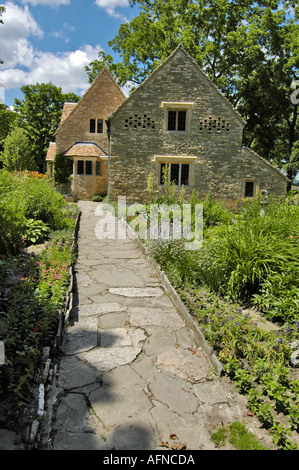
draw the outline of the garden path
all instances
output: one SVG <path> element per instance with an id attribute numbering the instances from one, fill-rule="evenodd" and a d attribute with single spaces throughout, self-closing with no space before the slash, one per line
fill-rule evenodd
<path id="1" fill-rule="evenodd" d="M 76 295 L 68 329 L 63 343 L 57 383 L 57 399 L 48 447 L 55 450 L 164 450 L 170 448 L 195 450 L 216 448 L 210 437 L 212 429 L 235 420 L 243 420 L 246 413 L 246 400 L 236 392 L 227 378 L 216 375 L 205 353 L 196 343 L 193 332 L 185 323 L 162 286 L 160 278 L 136 242 L 128 236 L 121 238 L 117 236 L 119 229 L 123 235 L 124 226 L 110 213 L 102 211 L 102 204 L 81 201 L 78 208 L 82 211 L 78 237 L 78 256 L 75 268 Z M 260 427 L 251 417 L 250 426 L 255 430 Z M 105 226 L 106 238 L 102 235 Z"/>

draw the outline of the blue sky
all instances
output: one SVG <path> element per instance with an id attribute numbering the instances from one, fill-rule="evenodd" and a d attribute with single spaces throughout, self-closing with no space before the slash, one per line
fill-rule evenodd
<path id="1" fill-rule="evenodd" d="M 88 77 L 84 67 L 97 57 L 100 49 L 113 55 L 112 49 L 108 47 L 108 42 L 115 37 L 122 22 L 127 22 L 137 14 L 137 7 L 131 8 L 128 4 L 128 0 L 14 0 L 1 3 L 7 9 L 2 17 L 4 24 L 0 24 L 0 57 L 4 62 L 0 67 L 0 81 L 5 87 L 0 88 L 1 92 L 0 96 L 8 106 L 12 106 L 15 98 L 22 98 L 20 87 L 26 84 L 45 83 L 51 82 L 62 88 L 63 92 L 74 92 L 81 96 L 88 87 Z"/>

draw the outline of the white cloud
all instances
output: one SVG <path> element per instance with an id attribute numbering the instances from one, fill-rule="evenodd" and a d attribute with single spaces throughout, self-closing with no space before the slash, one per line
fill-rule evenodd
<path id="1" fill-rule="evenodd" d="M 110 17 L 120 18 L 124 21 L 128 21 L 126 17 L 115 10 L 118 8 L 125 8 L 129 6 L 129 1 L 127 0 L 95 0 L 95 4 L 99 7 L 104 9 Z"/>
<path id="2" fill-rule="evenodd" d="M 52 37 L 63 39 L 65 43 L 69 43 L 70 42 L 69 33 L 71 33 L 75 32 L 75 28 L 67 23 L 64 23 L 63 27 L 58 31 L 52 31 L 51 34 Z"/>
<path id="3" fill-rule="evenodd" d="M 98 52 L 102 48 L 98 46 L 93 47 L 85 44 L 83 47 L 75 51 L 71 51 L 58 54 L 36 51 L 29 71 L 24 71 L 17 68 L 0 71 L 0 82 L 4 84 L 7 89 L 12 88 L 19 88 L 25 84 L 46 83 L 52 82 L 53 84 L 62 88 L 63 92 L 71 92 L 83 94 L 89 86 L 87 74 L 85 70 L 85 66 L 98 57 Z"/>
<path id="4" fill-rule="evenodd" d="M 32 36 L 43 38 L 43 32 L 40 27 L 34 19 L 27 6 L 20 7 L 8 1 L 5 5 L 6 10 L 2 18 L 5 23 L 1 25 L 0 32 L 0 40 L 1 46 L 0 57 L 4 62 L 0 67 L 0 83 L 4 84 L 6 89 L 12 89 L 19 88 L 26 84 L 45 83 L 51 82 L 55 85 L 61 87 L 64 92 L 83 93 L 90 86 L 88 83 L 88 76 L 85 70 L 85 66 L 98 57 L 98 52 L 102 49 L 98 44 L 94 47 L 90 45 L 84 45 L 76 50 L 58 53 L 43 52 L 34 48 L 29 38 Z M 65 29 L 71 30 L 72 26 L 64 25 Z"/>
<path id="5" fill-rule="evenodd" d="M 39 5 L 43 5 L 52 7 L 56 7 L 62 5 L 68 5 L 70 4 L 70 0 L 22 0 L 22 3 L 25 4 L 29 3 L 30 4 L 34 6 Z"/>
<path id="6" fill-rule="evenodd" d="M 32 45 L 28 40 L 28 37 L 32 36 L 43 37 L 43 32 L 31 14 L 27 6 L 21 7 L 9 2 L 4 5 L 6 10 L 2 17 L 4 24 L 1 25 L 0 31 L 1 53 L 1 58 L 4 62 L 4 67 L 13 67 L 17 64 L 24 66 L 29 66 L 32 61 L 34 53 Z"/>

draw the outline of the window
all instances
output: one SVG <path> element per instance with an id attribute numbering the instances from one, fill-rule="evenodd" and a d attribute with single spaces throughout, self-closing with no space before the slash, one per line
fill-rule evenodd
<path id="1" fill-rule="evenodd" d="M 78 160 L 77 165 L 77 174 L 80 175 L 92 175 L 92 161 L 90 160 L 86 161 L 82 160 Z"/>
<path id="2" fill-rule="evenodd" d="M 170 131 L 186 131 L 186 115 L 187 111 L 185 110 L 169 110 L 168 113 L 168 125 L 167 129 Z"/>
<path id="3" fill-rule="evenodd" d="M 175 163 L 170 163 L 169 166 L 169 176 L 170 182 L 174 182 L 177 185 L 189 185 L 189 164 Z M 160 184 L 164 184 L 163 182 L 164 178 L 164 174 L 163 172 L 166 165 L 166 163 L 161 163 L 160 174 Z"/>
<path id="4" fill-rule="evenodd" d="M 103 133 L 103 119 L 90 119 L 90 123 L 89 132 L 92 133 Z"/>
<path id="5" fill-rule="evenodd" d="M 77 174 L 80 175 L 84 175 L 84 161 L 80 160 L 77 163 Z"/>
<path id="6" fill-rule="evenodd" d="M 92 161 L 86 161 L 85 164 L 86 164 L 85 173 L 87 175 L 92 175 Z"/>
<path id="7" fill-rule="evenodd" d="M 98 119 L 97 122 L 97 133 L 103 133 L 103 119 Z"/>
<path id="8" fill-rule="evenodd" d="M 96 164 L 96 174 L 97 176 L 101 176 L 101 162 L 97 161 Z"/>
<path id="9" fill-rule="evenodd" d="M 254 193 L 254 182 L 248 182 L 248 180 L 245 184 L 245 197 L 253 197 Z"/>
<path id="10" fill-rule="evenodd" d="M 95 133 L 96 124 L 96 120 L 94 119 L 90 119 L 90 133 Z"/>

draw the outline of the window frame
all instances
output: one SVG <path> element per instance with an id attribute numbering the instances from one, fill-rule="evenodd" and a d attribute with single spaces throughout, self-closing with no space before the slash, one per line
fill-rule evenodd
<path id="1" fill-rule="evenodd" d="M 166 133 L 177 135 L 185 135 L 189 133 L 191 128 L 192 110 L 194 102 L 162 102 L 160 106 L 164 111 L 164 129 Z M 176 112 L 175 119 L 175 129 L 169 129 L 169 112 Z M 179 115 L 180 111 L 185 113 L 184 120 L 184 125 L 185 123 L 184 129 L 179 129 Z"/>
<path id="2" fill-rule="evenodd" d="M 79 176 L 93 176 L 94 174 L 93 164 L 93 160 L 77 160 L 76 163 L 76 175 Z M 86 163 L 90 163 L 90 173 L 87 173 L 87 167 Z M 83 167 L 82 172 L 79 172 L 79 165 L 80 163 L 81 168 L 83 163 Z"/>
<path id="3" fill-rule="evenodd" d="M 172 109 L 168 109 L 167 118 L 167 130 L 170 132 L 186 132 L 187 116 L 187 110 L 183 109 L 178 109 L 176 110 Z M 183 116 L 183 128 L 180 128 L 182 123 L 182 113 L 184 113 Z M 171 113 L 173 115 L 174 113 L 174 118 L 170 119 L 170 118 Z M 170 128 L 170 123 L 171 123 L 174 128 Z"/>
<path id="4" fill-rule="evenodd" d="M 247 198 L 253 198 L 255 194 L 255 182 L 252 180 L 247 180 L 246 182 L 245 180 L 244 197 Z M 252 185 L 250 193 L 252 193 L 251 195 L 247 194 L 248 190 L 247 184 L 248 185 Z"/>
<path id="5" fill-rule="evenodd" d="M 96 161 L 95 176 L 102 176 L 102 168 L 101 161 Z"/>
<path id="6" fill-rule="evenodd" d="M 102 118 L 90 118 L 89 121 L 89 134 L 104 134 L 104 119 Z"/>
<path id="7" fill-rule="evenodd" d="M 85 165 L 84 160 L 77 160 L 77 169 L 76 174 L 79 176 L 84 176 L 85 174 Z M 83 164 L 82 167 L 83 165 L 82 171 L 79 172 L 79 163 L 81 167 L 81 164 Z"/>
<path id="8" fill-rule="evenodd" d="M 161 161 L 159 165 L 160 169 L 160 176 L 159 180 L 160 182 L 160 186 L 163 186 L 163 168 L 167 163 L 169 166 L 169 181 L 171 182 L 175 182 L 176 187 L 177 186 L 190 186 L 191 165 L 188 161 L 188 163 L 184 162 L 169 162 Z M 182 167 L 184 166 L 188 167 L 188 183 L 186 184 L 182 184 Z M 172 165 L 175 165 L 179 167 L 178 170 L 178 179 L 172 179 Z"/>

